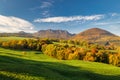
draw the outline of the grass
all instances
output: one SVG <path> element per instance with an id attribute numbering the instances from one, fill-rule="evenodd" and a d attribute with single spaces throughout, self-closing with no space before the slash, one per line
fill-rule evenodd
<path id="1" fill-rule="evenodd" d="M 100 63 L 92 62 L 88 62 L 77 60 L 59 60 L 49 57 L 45 55 L 40 52 L 36 51 L 22 51 L 12 50 L 8 49 L 0 48 L 0 80 L 120 80 L 120 68 L 111 65 Z"/>
<path id="2" fill-rule="evenodd" d="M 20 40 L 27 39 L 29 38 L 21 37 L 17 37 L 12 36 L 8 37 L 0 37 L 0 41 L 4 41 L 15 40 Z"/>

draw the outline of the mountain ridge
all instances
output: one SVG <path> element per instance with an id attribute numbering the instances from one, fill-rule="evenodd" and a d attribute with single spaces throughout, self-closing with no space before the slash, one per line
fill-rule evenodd
<path id="1" fill-rule="evenodd" d="M 35 37 L 43 38 L 56 39 L 68 39 L 74 35 L 74 34 L 69 33 L 67 30 L 58 30 L 48 29 L 46 30 L 40 30 L 32 35 L 36 36 Z"/>
<path id="2" fill-rule="evenodd" d="M 55 30 L 51 29 L 45 30 L 39 30 L 38 32 L 34 33 L 27 33 L 23 31 L 21 31 L 17 33 L 0 33 L 1 38 L 2 37 L 7 36 L 5 37 L 10 36 L 25 37 L 32 37 L 43 38 L 52 39 L 56 39 L 71 40 L 75 40 L 79 41 L 82 40 L 94 43 L 105 44 L 107 42 L 118 44 L 120 45 L 120 37 L 106 30 L 98 28 L 91 28 L 89 29 L 88 29 L 77 34 L 72 34 L 70 33 L 66 30 Z"/>

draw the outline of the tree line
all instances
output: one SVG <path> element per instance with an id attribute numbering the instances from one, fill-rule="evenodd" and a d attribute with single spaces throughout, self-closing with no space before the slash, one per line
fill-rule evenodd
<path id="1" fill-rule="evenodd" d="M 46 39 L 47 40 L 33 39 L 25 39 L 23 40 L 16 40 L 4 41 L 0 41 L 0 47 L 13 49 L 24 50 L 36 50 L 41 51 L 42 45 L 46 44 L 50 44 L 52 42 L 50 40 Z"/>
<path id="2" fill-rule="evenodd" d="M 61 60 L 82 60 L 86 61 L 99 62 L 110 64 L 117 66 L 120 66 L 120 53 L 116 52 L 108 51 L 110 50 L 105 49 L 101 48 L 103 49 L 96 47 L 87 49 L 82 47 L 79 47 L 71 46 L 72 47 L 59 45 L 52 44 L 48 44 L 50 45 L 44 45 L 42 48 L 42 52 L 45 54 L 58 59 Z"/>
<path id="3" fill-rule="evenodd" d="M 1 41 L 0 43 L 0 47 L 13 49 L 24 50 L 35 50 L 40 51 L 49 56 L 56 58 L 60 60 L 80 60 L 96 62 L 100 62 L 110 64 L 117 66 L 120 66 L 120 47 L 116 47 L 112 45 L 107 45 L 103 46 L 102 44 L 102 46 L 97 44 L 89 43 L 85 41 L 79 41 L 63 40 L 55 40 L 41 39 L 43 40 L 39 39 L 26 39 L 24 40 L 17 40 L 5 41 Z"/>

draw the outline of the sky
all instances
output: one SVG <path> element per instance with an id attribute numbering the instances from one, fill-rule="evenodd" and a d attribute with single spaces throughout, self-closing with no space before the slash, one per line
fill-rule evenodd
<path id="1" fill-rule="evenodd" d="M 41 30 L 52 29 L 56 30 L 57 29 L 66 30 L 72 33 L 78 33 L 90 28 L 99 28 L 104 29 L 113 33 L 120 36 L 120 0 L 0 0 L 0 32 L 17 32 L 21 31 L 30 32 L 35 32 Z"/>

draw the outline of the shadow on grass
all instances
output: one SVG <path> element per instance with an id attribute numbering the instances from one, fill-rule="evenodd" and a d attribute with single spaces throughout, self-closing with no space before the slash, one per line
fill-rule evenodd
<path id="1" fill-rule="evenodd" d="M 0 80 L 18 80 L 13 77 L 12 77 L 8 76 L 10 77 L 0 74 Z"/>
<path id="2" fill-rule="evenodd" d="M 30 76 L 37 77 L 37 78 L 41 77 L 45 79 L 46 80 L 120 80 L 120 76 L 119 75 L 117 76 L 112 75 L 110 76 L 111 75 L 106 75 L 96 74 L 96 73 L 85 70 L 80 69 L 80 68 L 60 63 L 55 62 L 51 62 L 35 61 L 29 60 L 12 57 L 6 56 L 0 56 L 0 71 L 3 71 L 11 73 L 19 74 L 23 74 L 29 77 Z M 0 80 L 15 80 L 14 76 L 7 76 L 10 74 L 6 75 L 2 75 L 0 72 Z M 16 79 L 19 80 L 19 78 Z"/>
<path id="3" fill-rule="evenodd" d="M 6 52 L 1 52 L 8 55 L 21 57 L 23 56 L 19 54 L 15 54 L 7 52 L 5 53 Z M 21 52 L 21 54 L 22 54 L 22 53 Z"/>

